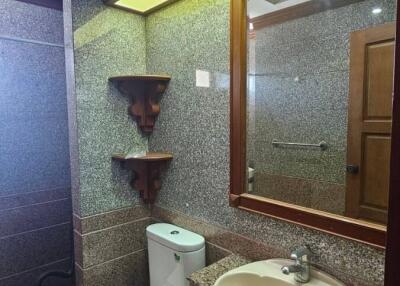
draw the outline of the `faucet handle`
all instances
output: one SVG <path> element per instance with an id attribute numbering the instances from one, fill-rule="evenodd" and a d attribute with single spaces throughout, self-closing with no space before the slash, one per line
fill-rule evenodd
<path id="1" fill-rule="evenodd" d="M 291 253 L 291 259 L 296 260 L 303 260 L 307 261 L 309 256 L 311 255 L 311 253 L 310 249 L 306 246 L 302 246 Z"/>

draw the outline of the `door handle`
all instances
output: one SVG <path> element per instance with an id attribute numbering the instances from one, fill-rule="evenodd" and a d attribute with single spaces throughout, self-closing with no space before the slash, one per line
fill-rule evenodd
<path id="1" fill-rule="evenodd" d="M 359 166 L 355 165 L 347 165 L 346 168 L 347 173 L 354 174 L 358 174 L 359 172 Z"/>

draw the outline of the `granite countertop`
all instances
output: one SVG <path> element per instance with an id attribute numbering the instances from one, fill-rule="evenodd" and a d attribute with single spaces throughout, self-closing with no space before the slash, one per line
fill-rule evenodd
<path id="1" fill-rule="evenodd" d="M 247 264 L 253 262 L 250 260 L 235 254 L 232 254 L 198 271 L 193 273 L 188 279 L 191 286 L 213 286 L 216 281 L 220 276 L 229 271 L 236 268 Z"/>

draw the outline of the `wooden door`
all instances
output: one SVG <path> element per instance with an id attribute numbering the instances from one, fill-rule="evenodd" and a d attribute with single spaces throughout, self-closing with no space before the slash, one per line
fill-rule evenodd
<path id="1" fill-rule="evenodd" d="M 347 170 L 346 216 L 381 223 L 387 223 L 388 196 L 389 190 L 392 106 L 394 57 L 395 37 L 395 23 L 371 28 L 365 30 L 353 32 L 350 39 L 350 83 L 349 109 Z"/>

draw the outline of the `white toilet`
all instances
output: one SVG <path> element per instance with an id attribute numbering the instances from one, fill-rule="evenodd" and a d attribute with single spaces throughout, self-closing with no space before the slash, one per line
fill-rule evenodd
<path id="1" fill-rule="evenodd" d="M 149 256 L 150 286 L 188 286 L 189 284 L 186 278 L 192 273 L 204 267 L 205 267 L 205 240 L 202 236 L 173 225 L 164 223 L 158 223 L 147 226 L 148 250 Z"/>

